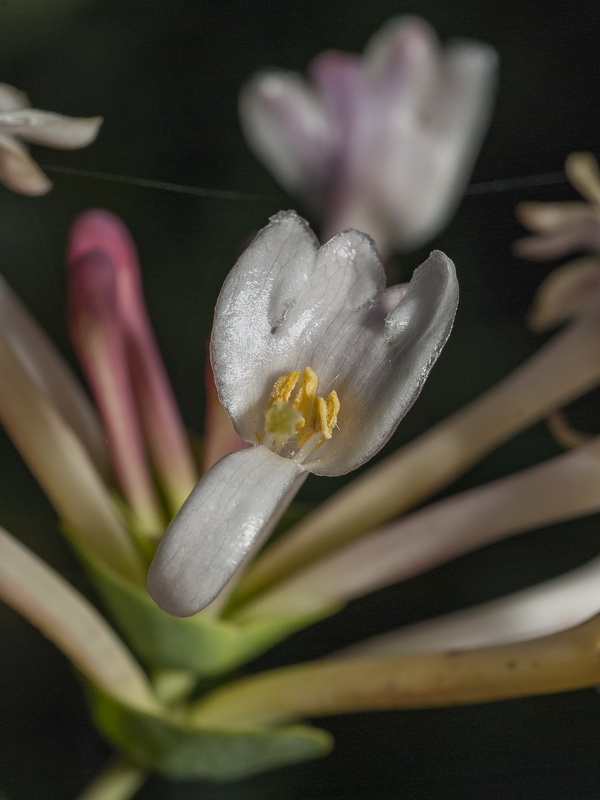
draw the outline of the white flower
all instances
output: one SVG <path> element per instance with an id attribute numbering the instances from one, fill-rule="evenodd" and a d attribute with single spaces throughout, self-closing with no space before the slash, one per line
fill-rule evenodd
<path id="1" fill-rule="evenodd" d="M 48 192 L 52 185 L 47 177 L 29 155 L 26 148 L 20 143 L 19 138 L 34 143 L 64 149 L 76 149 L 87 146 L 95 139 L 102 120 L 100 117 L 86 118 L 75 118 L 30 108 L 27 96 L 13 87 L 0 82 L 0 181 L 12 190 L 29 195 L 40 195 Z"/>
<path id="2" fill-rule="evenodd" d="M 339 475 L 359 467 L 381 449 L 416 398 L 451 329 L 458 300 L 458 289 L 453 263 L 437 251 L 415 273 L 410 284 L 386 288 L 382 264 L 370 237 L 353 230 L 345 231 L 320 248 L 312 231 L 294 212 L 278 213 L 245 251 L 224 284 L 217 305 L 212 336 L 212 360 L 218 393 L 239 434 L 255 446 L 226 456 L 203 477 L 168 528 L 149 572 L 149 589 L 159 606 L 180 617 L 192 614 L 212 601 L 255 547 L 267 536 L 309 472 L 322 475 Z"/>
<path id="3" fill-rule="evenodd" d="M 433 236 L 453 212 L 468 178 L 489 120 L 494 98 L 496 55 L 492 48 L 476 41 L 456 40 L 442 50 L 431 27 L 418 17 L 402 17 L 389 21 L 369 42 L 363 57 L 331 51 L 322 53 L 309 66 L 310 84 L 296 73 L 270 70 L 259 73 L 245 86 L 240 99 L 241 122 L 249 144 L 287 190 L 306 199 L 323 220 L 325 239 L 350 226 L 371 234 L 382 253 L 394 247 L 411 248 Z"/>

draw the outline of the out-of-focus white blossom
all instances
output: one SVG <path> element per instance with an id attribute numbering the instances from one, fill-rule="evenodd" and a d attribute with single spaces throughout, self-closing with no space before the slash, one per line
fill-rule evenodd
<path id="1" fill-rule="evenodd" d="M 349 227 L 370 233 L 384 255 L 391 248 L 408 249 L 432 237 L 452 214 L 465 185 L 488 124 L 493 103 L 497 57 L 493 48 L 475 41 L 455 40 L 442 49 L 429 25 L 418 17 L 401 17 L 389 22 L 369 41 L 363 57 L 332 51 L 321 53 L 309 66 L 309 82 L 294 72 L 268 70 L 257 74 L 243 89 L 240 100 L 241 123 L 250 146 L 289 192 L 302 196 L 323 221 L 323 240 Z"/>
<path id="2" fill-rule="evenodd" d="M 84 147 L 94 141 L 102 121 L 102 117 L 82 118 L 70 117 L 32 108 L 26 95 L 8 84 L 0 84 L 0 181 L 14 191 L 29 195 L 43 195 L 51 188 L 52 183 L 28 153 L 27 149 L 20 140 L 62 149 L 76 149 Z"/>

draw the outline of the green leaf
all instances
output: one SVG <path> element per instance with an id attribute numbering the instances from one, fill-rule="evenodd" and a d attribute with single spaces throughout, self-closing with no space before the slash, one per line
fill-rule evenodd
<path id="1" fill-rule="evenodd" d="M 332 737 L 323 730 L 303 725 L 295 725 L 273 728 L 246 727 L 239 729 L 202 729 L 182 722 L 149 715 L 123 705 L 113 697 L 88 686 L 92 717 L 99 730 L 129 760 L 148 771 L 173 779 L 181 780 L 200 779 L 214 781 L 231 781 L 286 765 L 324 756 L 332 749 Z"/>
<path id="2" fill-rule="evenodd" d="M 270 616 L 244 624 L 238 624 L 222 619 L 209 618 L 201 614 L 188 618 L 175 618 L 159 609 L 144 589 L 130 582 L 96 559 L 87 558 L 86 562 L 105 603 L 131 649 L 146 663 L 154 667 L 190 670 L 199 676 L 215 676 L 231 670 L 246 662 L 295 632 L 337 611 L 339 606 L 329 606 L 307 614 Z"/>

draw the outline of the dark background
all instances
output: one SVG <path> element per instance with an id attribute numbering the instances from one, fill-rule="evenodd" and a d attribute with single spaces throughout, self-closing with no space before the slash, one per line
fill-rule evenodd
<path id="1" fill-rule="evenodd" d="M 242 241 L 275 211 L 293 205 L 244 146 L 236 116 L 236 95 L 241 82 L 256 68 L 271 65 L 301 70 L 322 48 L 361 50 L 367 38 L 391 15 L 416 12 L 431 21 L 443 39 L 460 34 L 494 44 L 501 58 L 499 103 L 473 177 L 474 182 L 559 172 L 569 151 L 587 149 L 600 153 L 599 52 L 600 12 L 597 2 L 544 3 L 533 8 L 522 3 L 354 1 L 253 3 L 237 0 L 5 0 L 0 3 L 0 79 L 28 92 L 34 106 L 75 115 L 103 114 L 106 121 L 95 145 L 73 153 L 35 149 L 40 163 L 171 182 L 208 190 L 203 197 L 54 173 L 55 189 L 45 198 L 31 199 L 0 189 L 0 269 L 71 359 L 65 330 L 63 252 L 66 228 L 77 211 L 102 205 L 123 216 L 137 240 L 144 267 L 146 294 L 157 333 L 189 429 L 200 432 L 203 414 L 202 365 L 215 297 Z M 153 778 L 139 794 L 140 800 L 375 798 L 568 798 L 575 800 L 600 797 L 598 737 L 600 698 L 592 691 L 455 709 L 355 715 L 316 721 L 333 732 L 338 746 L 328 758 L 231 785 L 171 784 Z M 455 331 L 420 400 L 391 444 L 408 440 L 503 376 L 540 344 L 523 323 L 535 287 L 550 266 L 524 263 L 511 256 L 510 245 L 521 232 L 512 212 L 519 199 L 571 199 L 575 194 L 566 183 L 467 195 L 447 229 L 433 242 L 456 260 L 463 294 Z M 102 766 L 109 752 L 88 722 L 82 695 L 67 661 L 32 628 L 3 606 L 0 610 L 0 786 L 11 800 L 65 800 L 76 795 Z M 255 669 L 314 657 L 376 632 L 495 597 L 562 572 L 597 554 L 597 518 L 589 518 L 495 544 L 421 577 L 352 604 L 344 613 L 299 635 L 262 657 Z M 7 440 L 0 440 L 0 521 L 86 592 L 88 587 L 56 528 L 54 515 Z M 452 487 L 453 491 L 489 480 L 559 452 L 542 424 L 499 449 Z M 590 396 L 574 405 L 573 418 L 593 431 L 597 427 L 597 397 Z M 331 492 L 336 480 L 308 481 L 302 498 L 311 502 Z M 400 260 L 406 278 L 432 247 Z M 211 190 L 241 193 L 237 198 L 213 196 Z"/>

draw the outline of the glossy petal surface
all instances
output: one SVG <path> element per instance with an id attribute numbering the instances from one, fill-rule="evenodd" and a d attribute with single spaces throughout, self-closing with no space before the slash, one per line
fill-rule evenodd
<path id="1" fill-rule="evenodd" d="M 493 103 L 497 58 L 493 49 L 477 41 L 457 40 L 442 48 L 433 29 L 421 18 L 405 15 L 389 21 L 368 43 L 363 57 L 329 50 L 316 57 L 308 67 L 308 82 L 293 72 L 265 71 L 255 76 L 242 91 L 240 106 L 241 123 L 251 148 L 287 189 L 301 196 L 322 219 L 326 238 L 351 226 L 373 235 L 382 253 L 397 247 L 404 249 L 416 246 L 435 234 L 454 210 L 468 177 L 488 123 Z"/>
<path id="2" fill-rule="evenodd" d="M 260 442 L 269 394 L 276 379 L 287 372 L 310 366 L 319 376 L 319 394 L 324 396 L 335 388 L 342 404 L 337 427 L 331 440 L 323 443 L 302 465 L 313 473 L 334 475 L 350 471 L 369 459 L 384 445 L 417 396 L 450 331 L 459 295 L 452 261 L 436 252 L 416 272 L 410 285 L 384 290 L 384 270 L 370 237 L 351 230 L 337 236 L 320 249 L 306 224 L 292 212 L 278 214 L 243 254 L 224 285 L 217 306 L 212 341 L 213 366 L 220 397 L 241 435 L 250 442 Z"/>
<path id="3" fill-rule="evenodd" d="M 306 473 L 294 460 L 284 459 L 263 447 L 259 446 L 230 454 L 217 463 L 200 481 L 165 533 L 149 572 L 148 585 L 150 593 L 159 606 L 175 616 L 190 616 L 213 600 L 252 551 L 270 532 L 306 477 Z"/>

